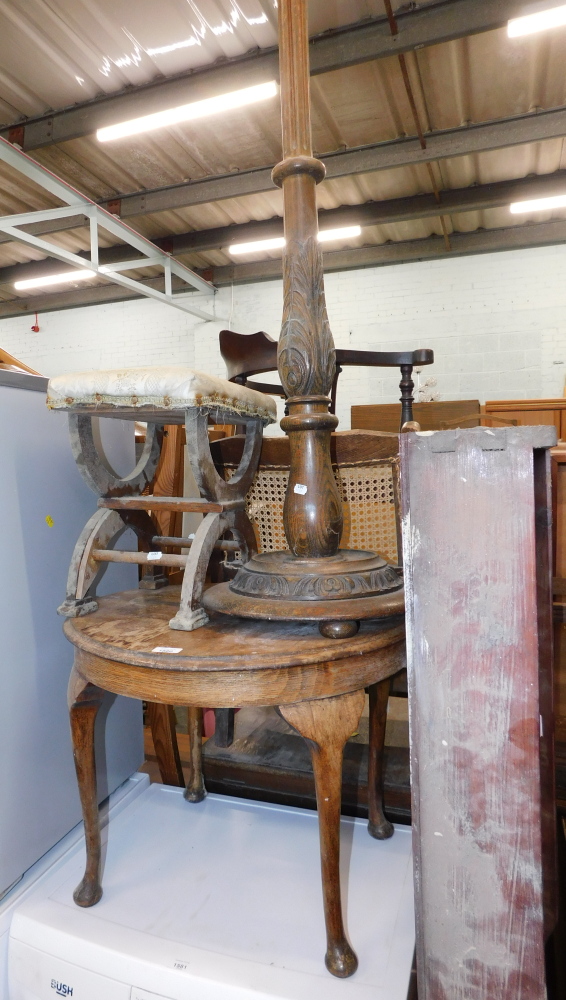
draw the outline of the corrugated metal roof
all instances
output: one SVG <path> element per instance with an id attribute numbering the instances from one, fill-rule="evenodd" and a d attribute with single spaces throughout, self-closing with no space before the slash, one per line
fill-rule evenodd
<path id="1" fill-rule="evenodd" d="M 276 43 L 276 0 L 137 0 L 37 0 L 32 4 L 5 0 L 0 9 L 0 118 L 6 123 L 134 86 Z M 279 101 L 274 99 L 257 106 L 104 145 L 91 136 L 36 150 L 32 156 L 96 201 L 274 163 L 280 156 Z M 405 60 L 424 132 L 452 128 L 566 104 L 566 30 L 510 40 L 504 28 L 408 53 Z M 417 134 L 396 56 L 338 70 L 312 78 L 313 145 L 318 154 Z M 438 189 L 456 188 L 566 169 L 564 139 L 554 140 L 440 161 L 431 167 Z M 283 212 L 280 191 L 274 191 L 127 219 L 129 224 L 150 238 L 273 217 Z M 323 209 L 431 192 L 430 172 L 424 165 L 326 180 L 318 189 L 319 204 Z M 384 15 L 383 0 L 310 0 L 310 34 Z M 0 165 L 0 214 L 56 205 L 56 200 L 7 168 Z M 365 228 L 351 246 L 421 238 L 443 232 L 438 217 Z M 502 208 L 455 214 L 446 221 L 449 233 L 524 224 Z M 0 266 L 39 257 L 33 249 L 6 243 L 0 245 Z M 194 268 L 228 263 L 226 251 L 184 254 L 182 260 Z M 73 250 L 87 247 L 86 230 L 72 230 L 58 236 L 56 242 Z M 535 218 L 565 218 L 564 209 Z"/>
<path id="2" fill-rule="evenodd" d="M 7 123 L 117 91 L 129 85 L 134 86 L 214 63 L 217 59 L 234 57 L 255 49 L 269 48 L 277 44 L 277 0 L 158 0 L 43 0 L 23 4 L 17 0 L 4 0 L 0 8 L 1 120 Z M 382 0 L 312 0 L 309 7 L 309 27 L 312 34 L 383 14 Z"/>

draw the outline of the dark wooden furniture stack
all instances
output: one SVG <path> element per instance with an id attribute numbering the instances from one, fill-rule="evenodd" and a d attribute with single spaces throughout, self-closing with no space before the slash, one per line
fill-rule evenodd
<path id="1" fill-rule="evenodd" d="M 342 502 L 332 467 L 331 432 L 338 422 L 328 407 L 337 364 L 324 302 L 321 249 L 317 237 L 315 184 L 324 177 L 324 165 L 312 157 L 310 129 L 307 12 L 305 0 L 283 0 L 279 7 L 283 161 L 273 170 L 274 182 L 283 186 L 287 243 L 284 259 L 285 305 L 277 359 L 289 411 L 282 424 L 289 436 L 290 468 L 283 520 L 289 549 L 255 555 L 243 503 L 259 452 L 258 419 L 247 414 L 248 432 L 240 465 L 229 481 L 222 480 L 208 459 L 207 406 L 200 407 L 198 392 L 187 415 L 187 441 L 196 441 L 201 461 L 191 458 L 206 515 L 195 536 L 186 564 L 179 611 L 170 619 L 178 595 L 173 588 L 140 591 L 101 599 L 98 607 L 79 612 L 77 586 L 70 587 L 68 612 L 77 612 L 64 627 L 76 650 L 69 692 L 72 731 L 87 840 L 87 866 L 74 900 L 83 907 L 95 904 L 101 896 L 101 854 L 95 783 L 94 722 L 104 689 L 164 704 L 186 704 L 196 712 L 202 705 L 224 708 L 234 705 L 277 705 L 284 718 L 309 741 L 316 781 L 319 816 L 323 896 L 327 936 L 326 966 L 335 977 L 351 976 L 358 961 L 346 937 L 342 919 L 339 866 L 339 831 L 342 754 L 344 743 L 357 724 L 365 701 L 364 687 L 372 688 L 370 727 L 384 721 L 384 701 L 374 687 L 399 671 L 404 665 L 403 590 L 401 572 L 374 552 L 339 548 L 343 521 Z M 214 585 L 201 597 L 212 620 L 205 625 L 200 600 L 204 571 L 217 540 L 228 530 L 242 553 L 242 565 L 231 584 Z M 170 508 L 173 499 L 122 495 L 101 500 L 105 519 Z M 95 531 L 90 533 L 78 560 L 93 572 L 101 561 L 113 558 Z M 192 735 L 193 765 L 186 796 L 196 803 L 203 793 L 199 763 L 200 733 L 194 717 Z M 370 808 L 370 828 L 376 837 L 393 833 L 375 798 Z M 172 563 L 172 554 L 150 560 L 151 552 L 133 555 L 132 561 Z M 237 422 L 229 406 L 230 392 L 220 386 L 228 421 Z M 176 510 L 197 510 L 196 506 L 176 497 Z M 234 386 L 234 395 L 250 394 L 250 388 Z M 161 538 L 165 546 L 186 540 Z"/>

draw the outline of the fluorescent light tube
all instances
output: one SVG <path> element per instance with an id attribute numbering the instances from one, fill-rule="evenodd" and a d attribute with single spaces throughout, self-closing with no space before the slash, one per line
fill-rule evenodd
<path id="1" fill-rule="evenodd" d="M 264 100 L 276 95 L 278 89 L 275 80 L 262 84 L 152 114 L 99 129 L 96 134 L 98 140 L 104 142 L 204 117 Z"/>
<path id="2" fill-rule="evenodd" d="M 265 250 L 272 250 L 284 247 L 286 242 L 284 237 L 268 239 L 232 245 L 228 248 L 228 252 L 233 255 L 240 255 L 259 252 Z"/>
<path id="3" fill-rule="evenodd" d="M 510 210 L 512 214 L 516 214 L 527 213 L 546 210 L 556 208 L 566 207 L 566 194 L 544 198 L 518 202 L 510 204 Z"/>
<path id="4" fill-rule="evenodd" d="M 323 242 L 345 239 L 361 235 L 361 226 L 352 226 L 318 232 L 318 238 L 320 242 Z"/>
<path id="5" fill-rule="evenodd" d="M 76 270 L 43 276 L 35 278 L 17 281 L 13 284 L 16 290 L 22 290 L 39 287 L 67 283 L 88 279 L 96 277 L 96 272 L 89 270 L 80 270 Z"/>
<path id="6" fill-rule="evenodd" d="M 284 247 L 286 242 L 284 237 L 263 240 L 232 245 L 228 248 L 228 252 L 233 255 L 240 255 L 278 249 Z M 320 242 L 345 239 L 357 236 L 361 234 L 361 226 L 351 226 L 319 232 L 318 237 Z"/>
<path id="7" fill-rule="evenodd" d="M 509 37 L 518 37 L 566 25 L 566 5 L 561 5 L 550 9 L 513 19 L 508 22 L 507 31 Z"/>

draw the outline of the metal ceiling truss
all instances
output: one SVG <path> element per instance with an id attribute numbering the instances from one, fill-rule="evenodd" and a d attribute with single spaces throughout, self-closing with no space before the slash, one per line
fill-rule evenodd
<path id="1" fill-rule="evenodd" d="M 403 138 L 321 155 L 326 167 L 328 179 L 400 167 L 412 166 L 436 160 L 480 153 L 513 146 L 561 138 L 566 135 L 566 106 L 543 111 L 447 130 L 426 133 L 427 148 L 423 151 L 417 138 Z M 98 206 L 118 215 L 122 219 L 184 208 L 274 190 L 271 178 L 272 165 L 227 175 L 214 176 L 195 181 L 152 190 L 147 190 L 100 202 Z M 37 222 L 28 230 L 37 235 L 77 227 L 76 219 L 62 219 L 58 222 Z M 0 244 L 8 239 L 0 233 Z"/>
<path id="2" fill-rule="evenodd" d="M 566 244 L 566 220 L 463 233 L 451 233 L 451 250 L 447 251 L 442 237 L 436 236 L 419 239 L 324 253 L 324 271 L 329 272 L 439 259 L 443 258 Z M 30 296 L 27 300 L 18 298 L 0 303 L 0 318 L 80 307 L 133 298 L 132 294 L 125 289 L 115 286 L 97 286 L 68 291 Z M 210 270 L 216 287 L 281 278 L 281 259 L 274 259 L 216 267 Z M 152 288 L 156 279 L 148 279 L 143 283 Z M 173 276 L 173 287 L 175 290 L 177 279 Z"/>
<path id="3" fill-rule="evenodd" d="M 364 227 L 402 222 L 438 216 L 440 210 L 444 216 L 507 206 L 512 202 L 553 196 L 566 192 L 566 169 L 549 174 L 458 189 L 439 191 L 440 201 L 432 194 L 424 194 L 401 198 L 340 207 L 319 212 L 319 225 L 320 229 L 360 225 Z M 172 254 L 199 253 L 226 248 L 233 243 L 269 239 L 283 235 L 283 219 L 275 218 L 165 236 L 155 240 L 156 245 Z M 54 270 L 55 264 L 49 260 L 0 267 L 0 286 L 18 280 L 48 274 Z M 100 263 L 109 266 L 135 252 L 125 244 L 101 249 L 99 253 Z"/>
<path id="4" fill-rule="evenodd" d="M 139 234 L 5 140 L 0 138 L 0 159 L 45 190 L 65 203 L 63 207 L 20 213 L 0 218 L 0 231 L 13 240 L 30 246 L 79 269 L 92 271 L 139 294 L 148 296 L 205 320 L 216 320 L 215 316 L 193 305 L 189 298 L 173 296 L 172 280 L 174 275 L 187 291 L 189 287 L 213 296 L 215 289 L 211 284 Z M 61 221 L 78 218 L 88 218 L 90 227 L 90 254 L 88 258 L 64 249 L 21 228 L 34 223 L 48 222 L 57 225 Z M 134 259 L 120 260 L 105 264 L 100 262 L 99 233 L 101 228 L 142 255 Z M 122 274 L 123 270 L 142 269 L 148 267 L 159 267 L 163 269 L 165 291 Z"/>
<path id="5" fill-rule="evenodd" d="M 123 93 L 99 98 L 4 128 L 0 135 L 17 142 L 27 151 L 91 134 L 97 129 L 124 120 L 214 96 L 236 88 L 243 88 L 278 77 L 278 50 L 274 48 L 242 56 L 215 65 L 193 70 L 165 80 L 130 89 Z M 426 6 L 395 14 L 399 33 L 392 35 L 387 17 L 314 36 L 310 43 L 310 75 L 317 75 L 499 28 L 510 19 L 524 12 L 524 0 L 438 0 Z"/>

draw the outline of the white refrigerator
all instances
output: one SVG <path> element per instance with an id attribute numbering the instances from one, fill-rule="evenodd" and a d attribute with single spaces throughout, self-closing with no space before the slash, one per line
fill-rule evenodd
<path id="1" fill-rule="evenodd" d="M 0 370 L 0 829 L 0 897 L 81 818 L 68 721 L 66 690 L 73 659 L 73 648 L 62 633 L 63 619 L 55 612 L 65 595 L 66 578 L 73 547 L 89 516 L 95 511 L 97 498 L 81 478 L 71 452 L 66 414 L 48 411 L 45 402 L 46 379 Z M 97 755 L 99 767 L 99 795 L 101 801 L 136 770 L 144 759 L 141 702 L 108 696 L 97 723 Z M 108 456 L 119 473 L 134 459 L 133 424 L 107 419 L 103 436 Z M 105 574 L 99 594 L 137 586 L 136 566 L 112 565 Z"/>

